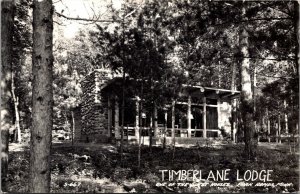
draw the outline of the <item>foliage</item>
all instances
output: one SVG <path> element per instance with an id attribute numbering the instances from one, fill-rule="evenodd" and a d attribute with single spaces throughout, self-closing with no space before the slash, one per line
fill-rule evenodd
<path id="1" fill-rule="evenodd" d="M 208 1 L 169 1 L 151 1 L 147 3 L 138 5 L 134 2 L 124 2 L 120 10 L 112 10 L 111 15 L 122 21 L 111 23 L 99 23 L 95 25 L 86 25 L 73 40 L 64 39 L 61 23 L 63 18 L 56 17 L 54 46 L 55 64 L 54 86 L 55 90 L 55 125 L 59 126 L 66 125 L 65 117 L 70 119 L 70 108 L 77 106 L 80 100 L 80 86 L 79 81 L 90 72 L 97 68 L 110 68 L 120 73 L 124 67 L 127 76 L 134 78 L 137 83 L 130 88 L 137 95 L 141 95 L 141 86 L 143 85 L 143 96 L 147 101 L 144 106 L 151 107 L 154 101 L 160 106 L 178 96 L 182 83 L 187 83 L 226 88 L 230 88 L 231 67 L 240 60 L 238 38 L 239 27 L 248 26 L 250 36 L 251 72 L 255 66 L 259 90 L 267 83 L 275 80 L 270 77 L 289 77 L 296 78 L 297 67 L 292 59 L 295 55 L 294 12 L 293 2 L 284 3 L 280 2 L 247 2 L 247 21 L 242 18 L 240 12 L 241 2 L 229 2 L 225 3 Z M 20 99 L 20 108 L 24 115 L 28 127 L 30 122 L 31 70 L 31 63 L 28 57 L 31 46 L 30 18 L 28 11 L 31 0 L 22 0 L 17 6 L 17 18 L 15 22 L 14 38 L 16 83 L 18 95 Z M 239 83 L 239 75 L 234 82 Z M 276 60 L 265 60 L 270 57 Z M 144 80 L 142 84 L 140 80 Z"/>
<path id="2" fill-rule="evenodd" d="M 298 165 L 298 158 L 296 154 L 287 154 L 287 148 L 284 144 L 275 149 L 261 146 L 258 150 L 258 156 L 256 161 L 250 163 L 246 162 L 242 155 L 243 148 L 242 145 L 231 145 L 229 144 L 218 147 L 203 147 L 177 148 L 174 161 L 169 160 L 173 152 L 163 152 L 162 148 L 154 147 L 151 155 L 148 149 L 143 148 L 142 163 L 142 171 L 135 171 L 136 165 L 136 158 L 137 146 L 132 146 L 128 147 L 124 161 L 125 166 L 121 168 L 118 160 L 119 156 L 116 152 L 112 152 L 112 146 L 103 145 L 85 146 L 78 145 L 74 148 L 62 145 L 55 145 L 53 149 L 52 162 L 52 181 L 51 186 L 52 192 L 89 192 L 93 191 L 100 192 L 117 191 L 122 192 L 134 190 L 141 192 L 162 192 L 171 191 L 166 187 L 156 187 L 156 183 L 161 181 L 161 176 L 160 169 L 167 169 L 182 170 L 187 169 L 204 170 L 203 176 L 207 175 L 208 170 L 214 170 L 227 169 L 238 170 L 242 173 L 249 169 L 254 169 L 258 170 L 269 169 L 273 169 L 272 178 L 273 182 L 277 183 L 282 182 L 289 182 L 293 183 L 293 187 L 225 187 L 221 188 L 217 187 L 205 187 L 201 188 L 201 192 L 256 192 L 285 191 L 294 192 L 299 190 L 298 183 L 299 172 L 296 170 Z M 27 191 L 28 169 L 29 152 L 27 150 L 19 152 L 12 152 L 9 170 L 9 191 L 14 192 Z M 200 192 L 196 188 L 177 187 L 179 188 L 172 188 L 177 192 Z M 229 177 L 231 183 L 236 184 L 235 176 Z"/>
<path id="3" fill-rule="evenodd" d="M 31 20 L 29 12 L 31 3 L 31 0 L 21 0 L 16 2 L 15 7 L 15 15 L 13 33 L 13 59 L 12 68 L 14 83 L 14 90 L 15 94 L 18 99 L 19 103 L 19 110 L 21 113 L 21 119 L 24 120 L 22 129 L 30 127 L 31 117 L 30 118 L 31 110 L 31 62 L 29 56 L 32 49 L 32 30 L 30 24 L 31 24 Z"/>
<path id="4" fill-rule="evenodd" d="M 80 32 L 75 41 L 70 44 L 69 40 L 63 38 L 61 27 L 57 26 L 56 30 L 57 34 L 62 35 L 55 38 L 54 45 L 55 50 L 54 52 L 55 56 L 54 65 L 54 79 L 53 83 L 54 91 L 54 129 L 63 129 L 69 132 L 72 125 L 71 111 L 79 105 L 81 100 L 81 90 L 80 81 L 83 77 L 87 75 L 90 70 L 93 66 L 87 61 L 82 53 L 88 45 L 85 45 L 83 42 L 84 35 Z"/>
<path id="5" fill-rule="evenodd" d="M 262 89 L 262 93 L 258 96 L 257 101 L 257 116 L 258 118 L 266 113 L 267 108 L 269 112 L 269 119 L 274 122 L 277 122 L 278 115 L 284 116 L 286 114 L 288 117 L 288 126 L 290 130 L 289 132 L 294 133 L 296 132 L 296 125 L 298 121 L 298 108 L 299 104 L 298 97 L 299 99 L 298 90 L 299 92 L 298 85 L 298 81 L 294 78 L 289 79 L 279 79 L 268 84 Z M 284 101 L 286 101 L 287 106 L 284 105 Z M 283 129 L 281 133 L 286 133 Z"/>

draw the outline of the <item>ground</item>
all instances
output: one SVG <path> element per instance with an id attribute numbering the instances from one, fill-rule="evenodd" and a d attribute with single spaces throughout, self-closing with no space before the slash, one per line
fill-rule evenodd
<path id="1" fill-rule="evenodd" d="M 124 152 L 124 161 L 122 165 L 116 145 L 106 144 L 89 144 L 79 143 L 73 146 L 69 143 L 53 143 L 51 168 L 52 172 L 51 192 L 61 193 L 76 192 L 152 192 L 251 192 L 292 192 L 299 191 L 299 170 L 298 172 L 299 153 L 289 153 L 289 147 L 283 144 L 265 143 L 260 143 L 257 150 L 257 159 L 254 161 L 245 161 L 242 156 L 243 148 L 243 144 L 233 144 L 224 142 L 219 144 L 215 143 L 212 145 L 202 145 L 186 147 L 176 147 L 173 161 L 173 150 L 171 147 L 164 150 L 160 147 L 153 147 L 151 154 L 148 145 L 142 148 L 141 168 L 137 169 L 137 147 L 133 145 L 126 146 Z M 205 187 L 181 186 L 171 187 L 167 185 L 158 187 L 157 183 L 162 183 L 161 173 L 158 171 L 163 169 L 182 170 L 187 170 L 191 169 L 198 170 L 202 169 L 205 177 L 209 170 L 214 170 L 231 169 L 238 170 L 242 173 L 248 169 L 263 170 L 269 169 L 273 170 L 272 178 L 274 183 L 293 183 L 289 186 L 280 186 L 248 187 L 244 185 L 237 186 L 234 175 L 229 176 L 231 187 Z M 27 145 L 10 144 L 9 173 L 9 192 L 27 192 L 29 156 L 29 149 Z"/>

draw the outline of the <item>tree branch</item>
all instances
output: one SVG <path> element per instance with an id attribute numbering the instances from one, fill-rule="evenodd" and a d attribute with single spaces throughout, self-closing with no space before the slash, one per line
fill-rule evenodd
<path id="1" fill-rule="evenodd" d="M 62 26 L 67 26 L 65 25 L 54 20 L 53 19 L 53 23 L 57 23 L 55 24 Z"/>
<path id="2" fill-rule="evenodd" d="M 249 22 L 258 21 L 272 21 L 276 20 L 274 21 L 279 20 L 277 21 L 284 20 L 291 20 L 292 22 L 293 18 L 291 17 L 284 17 L 280 18 L 274 17 L 272 18 L 257 18 L 245 20 L 235 21 L 224 22 L 222 23 L 216 24 L 213 26 L 220 26 L 228 24 L 234 24 L 232 23 L 236 24 Z"/>
<path id="3" fill-rule="evenodd" d="M 245 58 L 254 59 L 261 60 L 265 60 L 280 61 L 287 61 L 291 60 L 292 61 L 296 59 L 292 58 L 287 58 L 289 57 L 285 58 L 270 58 L 256 57 L 243 57 Z M 240 57 L 223 57 L 226 58 L 242 58 Z"/>
<path id="4" fill-rule="evenodd" d="M 56 13 L 58 17 L 62 17 L 69 20 L 83 21 L 88 22 L 96 22 L 94 23 L 101 22 L 112 22 L 110 23 L 117 22 L 121 22 L 121 20 L 109 19 L 106 20 L 96 19 L 83 18 L 77 17 L 70 17 L 60 13 L 56 12 L 54 13 Z"/>

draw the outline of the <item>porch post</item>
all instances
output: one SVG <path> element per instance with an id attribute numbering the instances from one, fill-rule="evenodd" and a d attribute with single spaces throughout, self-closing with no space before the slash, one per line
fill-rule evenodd
<path id="1" fill-rule="evenodd" d="M 135 112 L 136 112 L 135 119 L 135 136 L 138 141 L 139 139 L 139 114 L 140 116 L 139 109 L 139 100 L 140 100 L 137 96 L 135 103 L 135 109 L 136 107 Z"/>
<path id="2" fill-rule="evenodd" d="M 187 118 L 187 128 L 188 136 L 190 139 L 191 135 L 191 97 L 189 94 L 188 99 L 188 103 Z"/>
<path id="3" fill-rule="evenodd" d="M 165 107 L 163 108 L 164 114 L 164 128 L 163 128 L 161 136 L 160 141 L 162 144 L 163 149 L 165 149 L 166 145 L 166 139 L 167 123 L 167 108 Z"/>
<path id="4" fill-rule="evenodd" d="M 203 97 L 203 138 L 207 138 L 206 123 L 206 97 Z"/>
<path id="5" fill-rule="evenodd" d="M 217 102 L 217 112 L 218 126 L 217 124 L 218 129 L 222 128 L 221 127 L 221 110 L 220 112 L 221 108 L 221 102 L 220 97 L 218 97 Z M 220 131 L 219 129 L 218 132 L 218 136 L 220 136 Z"/>
<path id="6" fill-rule="evenodd" d="M 167 119 L 168 117 L 167 108 L 164 113 L 164 118 L 165 122 L 164 127 L 164 138 L 166 136 L 167 130 Z"/>
<path id="7" fill-rule="evenodd" d="M 114 114 L 115 118 L 115 138 L 120 138 L 119 123 L 119 105 L 118 98 L 116 95 L 115 100 L 115 116 Z"/>
<path id="8" fill-rule="evenodd" d="M 108 137 L 111 137 L 112 136 L 111 132 L 112 118 L 112 113 L 111 100 L 109 95 L 108 98 L 108 122 L 107 131 L 108 129 L 107 133 Z"/>

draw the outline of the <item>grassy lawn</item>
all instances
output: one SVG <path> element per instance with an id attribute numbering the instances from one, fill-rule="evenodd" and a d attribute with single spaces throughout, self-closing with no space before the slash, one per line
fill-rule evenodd
<path id="1" fill-rule="evenodd" d="M 117 149 L 114 145 L 105 144 L 79 144 L 73 147 L 69 144 L 53 144 L 51 165 L 52 175 L 51 191 L 59 193 L 74 192 L 185 192 L 291 192 L 295 192 L 299 190 L 299 174 L 298 167 L 299 157 L 298 153 L 294 154 L 289 154 L 287 146 L 264 143 L 259 145 L 257 151 L 257 157 L 256 161 L 249 162 L 244 160 L 242 156 L 243 144 L 231 144 L 207 147 L 200 147 L 194 146 L 188 147 L 176 147 L 174 158 L 172 162 L 173 151 L 169 147 L 165 151 L 160 147 L 153 147 L 151 154 L 147 145 L 142 148 L 141 168 L 137 169 L 137 147 L 132 145 L 125 147 L 123 166 L 120 162 L 120 156 Z M 203 170 L 203 176 L 207 176 L 209 170 L 218 170 L 227 169 L 238 170 L 242 173 L 248 169 L 261 170 L 265 170 L 269 169 L 273 170 L 272 179 L 274 183 L 293 183 L 293 186 L 279 186 L 257 187 L 237 186 L 237 182 L 234 175 L 230 174 L 229 178 L 232 186 L 228 187 L 202 187 L 199 189 L 192 187 L 157 187 L 156 182 L 162 182 L 160 170 L 164 169 L 173 170 Z M 9 161 L 9 187 L 11 192 L 26 192 L 27 188 L 29 157 L 29 151 L 27 146 L 11 149 Z"/>

